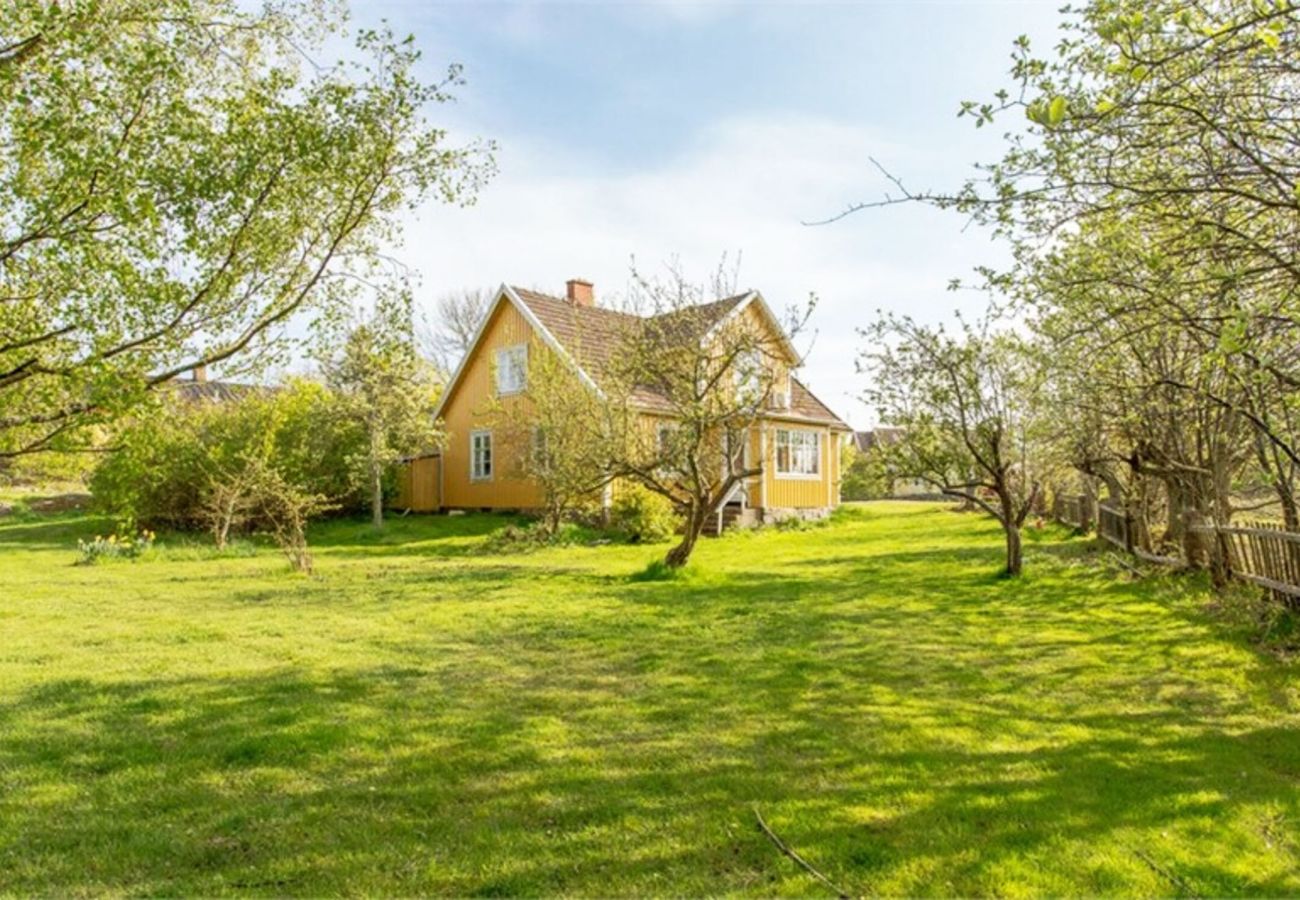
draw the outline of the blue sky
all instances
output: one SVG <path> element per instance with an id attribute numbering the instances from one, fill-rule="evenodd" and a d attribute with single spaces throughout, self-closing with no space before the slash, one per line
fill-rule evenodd
<path id="1" fill-rule="evenodd" d="M 998 131 L 979 131 L 955 114 L 961 99 L 984 99 L 1006 83 L 1012 40 L 1025 32 L 1042 48 L 1054 40 L 1059 16 L 1054 2 L 844 2 L 840 3 L 604 2 L 388 2 L 354 3 L 354 25 L 372 25 L 385 18 L 400 32 L 414 33 L 434 76 L 449 61 L 461 62 L 467 79 L 456 104 L 433 113 L 456 139 L 490 138 L 498 142 L 500 173 L 469 210 L 430 205 L 411 216 L 400 256 L 420 274 L 422 303 L 450 290 L 509 282 L 560 293 L 567 277 L 594 280 L 599 298 L 624 291 L 631 257 L 648 270 L 675 256 L 687 271 L 703 279 L 724 253 L 741 255 L 740 285 L 758 288 L 777 309 L 816 291 L 820 299 L 803 377 L 823 399 L 857 426 L 870 424 L 871 414 L 856 398 L 862 386 L 853 361 L 864 344 L 854 331 L 882 307 L 933 321 L 984 303 L 978 295 L 946 292 L 948 279 L 1004 257 L 988 236 L 951 214 L 911 206 L 871 211 L 823 228 L 800 224 L 836 212 L 852 200 L 878 198 L 889 187 L 867 161 L 872 155 L 914 188 L 955 186 L 971 171 L 970 164 L 998 156 Z"/>

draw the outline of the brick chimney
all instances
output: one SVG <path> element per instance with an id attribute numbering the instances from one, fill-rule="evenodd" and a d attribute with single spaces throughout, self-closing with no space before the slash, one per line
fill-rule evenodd
<path id="1" fill-rule="evenodd" d="M 206 365 L 201 364 L 194 367 L 191 372 L 192 381 L 196 383 L 203 383 L 208 381 Z"/>
<path id="2" fill-rule="evenodd" d="M 591 307 L 595 306 L 593 283 L 580 279 L 571 279 L 566 282 L 566 297 L 569 302 L 578 306 Z"/>

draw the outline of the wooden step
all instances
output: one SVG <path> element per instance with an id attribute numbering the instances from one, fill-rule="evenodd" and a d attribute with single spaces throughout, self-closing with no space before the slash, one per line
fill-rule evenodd
<path id="1" fill-rule="evenodd" d="M 703 532 L 706 536 L 717 537 L 723 532 L 731 528 L 752 526 L 757 520 L 756 510 L 743 507 L 738 504 L 729 504 L 722 509 L 720 528 L 717 513 L 710 517 Z"/>

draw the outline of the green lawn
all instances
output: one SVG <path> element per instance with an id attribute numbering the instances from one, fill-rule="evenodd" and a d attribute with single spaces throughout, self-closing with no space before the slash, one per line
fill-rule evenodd
<path id="1" fill-rule="evenodd" d="M 996 579 L 1001 539 L 990 520 L 927 505 L 875 504 L 848 510 L 827 528 L 733 536 L 701 544 L 695 574 L 670 583 L 631 580 L 662 548 L 599 546 L 490 557 L 477 549 L 506 519 L 484 516 L 395 520 L 380 539 L 363 523 L 334 523 L 316 530 L 317 578 L 296 577 L 269 547 L 222 556 L 172 540 L 139 562 L 75 567 L 75 540 L 104 525 L 72 514 L 0 518 L 0 894 L 829 894 L 756 830 L 755 807 L 783 839 L 850 894 L 1300 894 L 1300 678 L 1208 612 L 1199 581 L 1176 577 L 1135 581 L 1060 532 L 1030 545 L 1022 582 Z"/>

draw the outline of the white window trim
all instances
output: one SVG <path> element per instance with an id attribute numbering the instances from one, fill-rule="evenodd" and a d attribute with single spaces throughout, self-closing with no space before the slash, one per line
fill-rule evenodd
<path id="1" fill-rule="evenodd" d="M 528 347 L 526 343 L 501 346 L 495 350 L 494 359 L 496 366 L 494 377 L 496 393 L 498 397 L 515 395 L 525 392 L 527 384 L 528 356 Z M 522 354 L 524 362 L 522 379 L 519 385 L 508 388 L 503 387 L 501 377 L 503 369 L 501 363 L 503 355 L 511 355 L 518 352 Z"/>
<path id="2" fill-rule="evenodd" d="M 734 387 L 741 399 L 745 399 L 746 392 L 756 403 L 761 400 L 761 394 L 765 356 L 759 349 L 752 349 L 745 353 L 743 359 L 737 359 L 734 364 L 735 369 L 733 375 Z"/>
<path id="3" fill-rule="evenodd" d="M 494 479 L 496 464 L 492 431 L 487 429 L 477 429 L 471 431 L 469 437 L 469 457 L 470 481 L 478 483 L 489 482 Z M 475 449 L 476 437 L 486 436 L 488 441 L 489 469 L 487 475 L 476 475 L 476 469 L 477 456 Z"/>
<path id="4" fill-rule="evenodd" d="M 802 481 L 811 481 L 818 482 L 823 479 L 823 435 L 816 430 L 797 428 L 777 428 L 773 438 L 773 465 L 775 478 L 779 480 Z M 816 440 L 817 450 L 817 462 L 818 472 L 814 474 L 794 472 L 781 472 L 779 463 L 780 435 L 783 431 L 788 434 L 801 433 L 813 435 Z"/>

